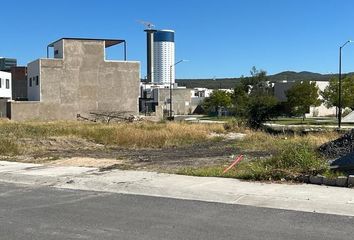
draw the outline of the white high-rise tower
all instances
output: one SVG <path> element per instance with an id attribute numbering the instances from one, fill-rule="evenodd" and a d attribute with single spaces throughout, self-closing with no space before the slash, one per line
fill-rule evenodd
<path id="1" fill-rule="evenodd" d="M 153 82 L 160 84 L 170 84 L 171 79 L 173 85 L 175 82 L 175 71 L 174 67 L 175 61 L 175 51 L 174 34 L 174 30 L 158 30 L 152 34 L 154 34 L 153 53 Z"/>

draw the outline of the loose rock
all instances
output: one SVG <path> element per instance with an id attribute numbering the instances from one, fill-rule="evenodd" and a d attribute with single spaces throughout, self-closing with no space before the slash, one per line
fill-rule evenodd
<path id="1" fill-rule="evenodd" d="M 325 157 L 335 159 L 333 158 L 337 158 L 345 156 L 350 153 L 354 152 L 354 129 L 349 132 L 345 134 L 341 137 L 333 141 L 324 144 L 320 146 L 319 150 Z"/>

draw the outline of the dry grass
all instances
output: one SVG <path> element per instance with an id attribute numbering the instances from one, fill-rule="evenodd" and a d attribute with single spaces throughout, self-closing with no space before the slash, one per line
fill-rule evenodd
<path id="1" fill-rule="evenodd" d="M 306 142 L 310 143 L 314 147 L 318 147 L 322 144 L 332 140 L 336 139 L 341 135 L 336 132 L 332 131 L 317 133 L 313 133 L 305 135 L 301 135 L 297 134 L 293 135 L 274 135 L 270 134 L 260 131 L 248 131 L 246 136 L 243 141 L 236 143 L 240 148 L 247 151 L 268 151 L 273 152 L 278 150 L 284 144 L 289 143 Z"/>
<path id="2" fill-rule="evenodd" d="M 20 152 L 20 146 L 12 139 L 1 138 L 0 141 L 0 155 L 7 156 L 11 156 L 18 155 Z"/>
<path id="3" fill-rule="evenodd" d="M 16 122 L 0 121 L 0 138 L 15 141 L 26 138 L 37 139 L 42 139 L 51 137 L 72 136 L 81 138 L 108 146 L 114 146 L 146 148 L 159 148 L 163 147 L 184 145 L 200 141 L 207 139 L 208 135 L 213 132 L 221 133 L 225 131 L 223 126 L 219 124 L 199 124 L 177 123 L 121 123 L 106 125 L 108 124 L 76 122 L 51 122 L 47 123 L 35 122 L 16 123 Z"/>

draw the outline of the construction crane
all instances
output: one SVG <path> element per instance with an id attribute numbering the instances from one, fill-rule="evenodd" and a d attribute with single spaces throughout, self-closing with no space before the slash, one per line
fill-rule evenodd
<path id="1" fill-rule="evenodd" d="M 144 21 L 139 20 L 138 22 L 142 24 L 149 30 L 153 29 L 155 26 L 154 24 L 150 22 Z"/>

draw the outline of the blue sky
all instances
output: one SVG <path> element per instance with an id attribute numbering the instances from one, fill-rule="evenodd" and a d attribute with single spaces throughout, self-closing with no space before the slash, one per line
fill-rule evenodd
<path id="1" fill-rule="evenodd" d="M 146 74 L 145 65 L 146 52 L 144 28 L 137 20 L 146 20 L 154 23 L 158 29 L 174 29 L 176 33 L 176 60 L 188 58 L 189 62 L 179 64 L 176 69 L 177 78 L 236 77 L 249 74 L 252 65 L 265 70 L 270 74 L 288 70 L 295 71 L 310 71 L 324 73 L 336 73 L 338 69 L 338 47 L 348 39 L 354 39 L 354 20 L 353 15 L 354 1 L 350 0 L 221 0 L 217 1 L 195 0 L 181 0 L 177 1 L 159 0 L 144 1 L 140 0 L 64 0 L 56 1 L 34 0 L 1 1 L 0 56 L 16 57 L 22 65 L 40 57 L 45 57 L 47 44 L 62 37 L 118 38 L 128 40 L 128 59 L 141 61 L 142 78 Z M 343 52 L 343 71 L 354 71 L 354 44 L 346 46 Z M 114 47 L 107 52 L 112 59 L 122 59 L 122 47 Z"/>

